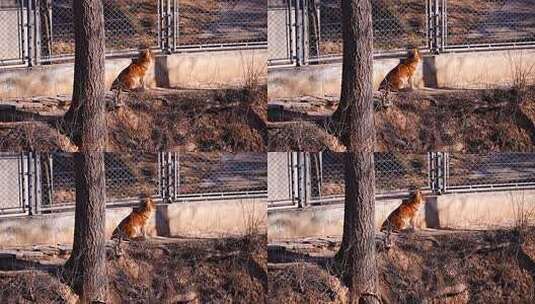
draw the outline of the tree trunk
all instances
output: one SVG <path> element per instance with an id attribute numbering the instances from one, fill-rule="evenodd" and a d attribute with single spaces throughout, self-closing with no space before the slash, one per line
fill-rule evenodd
<path id="1" fill-rule="evenodd" d="M 375 174 L 373 152 L 350 152 L 345 154 L 345 194 L 344 221 L 342 245 L 336 256 L 337 263 L 342 272 L 342 279 L 349 288 L 350 303 L 380 303 L 380 297 L 378 293 L 378 275 L 375 252 Z"/>
<path id="2" fill-rule="evenodd" d="M 375 133 L 372 82 L 372 55 L 373 43 L 372 10 L 370 0 L 342 0 L 343 48 L 343 63 L 341 97 L 339 105 L 332 118 L 336 127 L 336 134 L 349 151 L 374 151 Z"/>
<path id="3" fill-rule="evenodd" d="M 342 271 L 342 278 L 349 288 L 350 303 L 380 303 L 380 297 L 378 293 L 378 274 L 375 256 L 375 175 L 373 154 L 375 141 L 375 131 L 372 95 L 372 50 L 373 40 L 372 17 L 372 8 L 370 0 L 342 0 L 343 24 L 343 34 L 344 44 L 341 98 L 338 108 L 332 117 L 338 129 L 337 134 L 350 152 L 345 155 L 345 206 L 343 238 L 341 247 L 336 256 L 337 263 Z"/>
<path id="4" fill-rule="evenodd" d="M 104 152 L 107 139 L 105 119 L 104 88 L 104 21 L 102 4 L 101 0 L 74 0 L 73 5 L 75 33 L 75 65 L 73 99 L 71 106 L 65 116 L 65 120 L 70 128 L 69 134 L 74 143 L 79 147 L 80 153 L 76 153 L 74 157 L 76 174 L 76 201 L 74 238 L 72 254 L 65 265 L 66 274 L 73 288 L 82 299 L 82 303 L 98 301 L 106 303 L 107 287 L 107 279 L 105 263 L 105 203 L 106 199 L 105 186 Z"/>
<path id="5" fill-rule="evenodd" d="M 104 86 L 104 63 L 105 45 L 103 8 L 101 0 L 74 0 L 73 4 L 75 35 L 75 65 L 72 103 L 64 118 L 66 130 L 64 130 L 80 150 L 104 151 L 107 140 L 105 113 Z"/>
<path id="6" fill-rule="evenodd" d="M 104 154 L 100 152 L 94 152 L 75 153 L 74 157 L 76 172 L 76 199 L 75 222 L 74 240 L 72 253 L 65 266 L 71 285 L 77 294 L 86 302 L 98 301 L 106 302 L 107 286 L 105 243 L 105 203 L 106 199 L 105 186 Z"/>

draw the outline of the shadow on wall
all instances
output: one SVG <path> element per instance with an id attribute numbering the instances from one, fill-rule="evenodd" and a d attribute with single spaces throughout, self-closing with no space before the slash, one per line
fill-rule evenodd
<path id="1" fill-rule="evenodd" d="M 169 221 L 170 223 L 168 212 L 168 206 L 166 205 L 158 205 L 156 209 L 155 216 L 155 223 L 156 235 L 161 236 L 166 236 L 166 237 L 170 236 L 170 226 Z"/>
<path id="2" fill-rule="evenodd" d="M 424 56 L 422 61 L 423 77 L 424 86 L 427 87 L 434 88 L 438 87 L 437 74 L 436 66 L 435 61 L 435 56 Z"/>
<path id="3" fill-rule="evenodd" d="M 426 196 L 425 199 L 424 211 L 425 217 L 425 222 L 427 227 L 430 228 L 440 228 L 440 220 L 438 210 L 438 201 L 437 196 Z"/>

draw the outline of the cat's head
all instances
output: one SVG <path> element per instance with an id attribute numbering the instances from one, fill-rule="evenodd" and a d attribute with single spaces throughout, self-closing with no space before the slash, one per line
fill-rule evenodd
<path id="1" fill-rule="evenodd" d="M 154 200 L 152 198 L 148 197 L 146 198 L 145 198 L 143 206 L 147 209 L 154 210 L 156 208 L 156 204 Z"/>
<path id="2" fill-rule="evenodd" d="M 150 62 L 154 59 L 154 55 L 152 52 L 149 48 L 147 48 L 143 50 L 140 55 L 138 61 L 145 62 Z"/>
<path id="3" fill-rule="evenodd" d="M 412 194 L 411 197 L 412 195 L 413 200 L 417 201 L 420 205 L 421 204 L 424 202 L 424 197 L 422 191 L 418 188 L 416 188 Z"/>
<path id="4" fill-rule="evenodd" d="M 410 57 L 415 61 L 419 61 L 421 58 L 421 56 L 418 48 L 413 48 L 411 52 L 411 56 Z"/>

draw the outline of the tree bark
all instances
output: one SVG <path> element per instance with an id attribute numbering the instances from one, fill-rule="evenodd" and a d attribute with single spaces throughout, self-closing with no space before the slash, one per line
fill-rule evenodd
<path id="1" fill-rule="evenodd" d="M 107 288 L 107 283 L 105 251 L 105 180 L 104 153 L 107 137 L 105 118 L 104 87 L 104 24 L 103 9 L 101 0 L 74 0 L 73 5 L 75 33 L 75 65 L 73 98 L 71 106 L 65 116 L 65 120 L 69 129 L 69 135 L 81 152 L 74 155 L 74 159 L 76 174 L 76 201 L 74 238 L 72 254 L 65 265 L 66 275 L 76 293 L 80 296 L 82 303 L 101 302 L 106 302 Z"/>
<path id="2" fill-rule="evenodd" d="M 373 151 L 375 142 L 375 132 L 372 83 L 372 57 L 373 43 L 372 8 L 370 0 L 342 0 L 343 50 L 343 62 L 341 96 L 339 105 L 332 118 L 336 127 L 336 134 L 349 151 Z"/>
<path id="3" fill-rule="evenodd" d="M 71 285 L 77 294 L 86 302 L 98 301 L 106 302 L 107 288 L 107 283 L 105 245 L 105 203 L 106 199 L 105 186 L 105 179 L 104 156 L 103 152 L 91 152 L 75 153 L 74 158 L 76 173 L 76 197 L 75 224 L 73 248 L 71 255 L 65 266 Z"/>
<path id="4" fill-rule="evenodd" d="M 378 293 L 378 275 L 375 251 L 375 175 L 373 152 L 350 152 L 345 154 L 345 196 L 344 219 L 342 245 L 336 256 L 336 261 L 342 272 L 342 279 L 349 288 L 350 303 L 380 303 L 380 297 Z"/>
<path id="5" fill-rule="evenodd" d="M 101 0 L 74 0 L 73 4 L 75 35 L 75 66 L 72 103 L 64 117 L 66 130 L 64 130 L 71 139 L 81 150 L 104 151 L 107 141 L 106 122 L 105 118 L 104 83 L 105 45 L 103 6 Z"/>

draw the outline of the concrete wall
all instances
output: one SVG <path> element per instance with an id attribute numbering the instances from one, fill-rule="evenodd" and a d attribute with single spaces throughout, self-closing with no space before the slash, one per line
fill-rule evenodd
<path id="1" fill-rule="evenodd" d="M 268 239 L 312 237 L 333 236 L 341 236 L 343 230 L 344 208 L 343 204 L 323 206 L 312 207 L 301 209 L 279 210 L 270 210 L 268 218 Z M 390 213 L 401 204 L 401 198 L 399 199 L 390 199 L 377 201 L 376 210 L 376 217 L 375 221 L 376 227 L 378 230 Z M 421 228 L 425 227 L 424 212 L 422 207 L 415 221 L 417 227 Z"/>
<path id="2" fill-rule="evenodd" d="M 164 56 L 157 56 L 154 64 L 145 79 L 145 84 L 149 87 L 159 86 L 164 87 L 174 87 L 195 88 L 224 86 L 241 84 L 251 70 L 265 78 L 267 71 L 266 63 L 267 55 L 267 50 L 237 50 L 235 51 L 225 51 L 176 54 Z M 74 63 L 67 63 L 6 70 L 0 70 L 0 98 L 9 98 L 26 96 L 39 96 L 65 94 L 72 94 Z M 130 64 L 131 59 L 107 59 L 105 69 L 106 85 L 108 89 L 121 70 Z"/>
<path id="3" fill-rule="evenodd" d="M 225 200 L 179 203 L 158 205 L 156 213 L 151 219 L 147 231 L 148 235 L 157 236 L 219 237 L 226 235 L 238 235 L 246 233 L 250 227 L 255 226 L 262 232 L 266 230 L 266 206 L 265 199 L 244 199 L 242 200 Z M 5 246 L 22 246 L 36 244 L 71 244 L 74 232 L 74 212 L 63 213 L 5 218 L 0 218 L 0 245 Z M 107 209 L 106 216 L 106 236 L 109 238 L 119 222 L 131 212 L 133 208 L 121 207 Z"/>
<path id="4" fill-rule="evenodd" d="M 462 53 L 454 53 L 434 55 L 425 55 L 416 72 L 415 81 L 415 87 L 466 88 L 486 88 L 510 84 L 516 71 L 534 69 L 535 61 L 535 50 L 520 50 L 516 51 L 493 51 Z M 288 98 L 307 95 L 312 96 L 338 96 L 340 92 L 342 63 L 300 67 L 278 68 L 270 69 L 268 75 L 269 99 L 280 98 Z M 373 69 L 373 86 L 377 89 L 384 76 L 401 61 L 397 59 L 375 59 Z M 535 78 L 535 70 L 531 74 Z"/>
<path id="5" fill-rule="evenodd" d="M 430 212 L 436 214 L 437 226 L 442 228 L 461 229 L 484 229 L 513 226 L 522 214 L 527 215 L 531 220 L 535 219 L 535 190 L 528 191 L 514 191 L 471 193 L 442 195 L 437 197 L 436 203 L 432 202 L 429 206 Z"/>
<path id="6" fill-rule="evenodd" d="M 448 194 L 437 196 L 428 196 L 424 207 L 420 209 L 416 219 L 416 227 L 421 228 L 429 227 L 447 229 L 489 229 L 512 226 L 522 213 L 531 215 L 531 219 L 535 219 L 535 190 L 514 191 Z M 297 238 L 331 236 L 341 236 L 343 229 L 343 204 L 308 208 L 296 210 L 270 210 L 268 218 L 268 239 Z M 376 211 L 376 227 L 377 230 L 390 213 L 401 203 L 401 199 L 377 200 Z"/>

